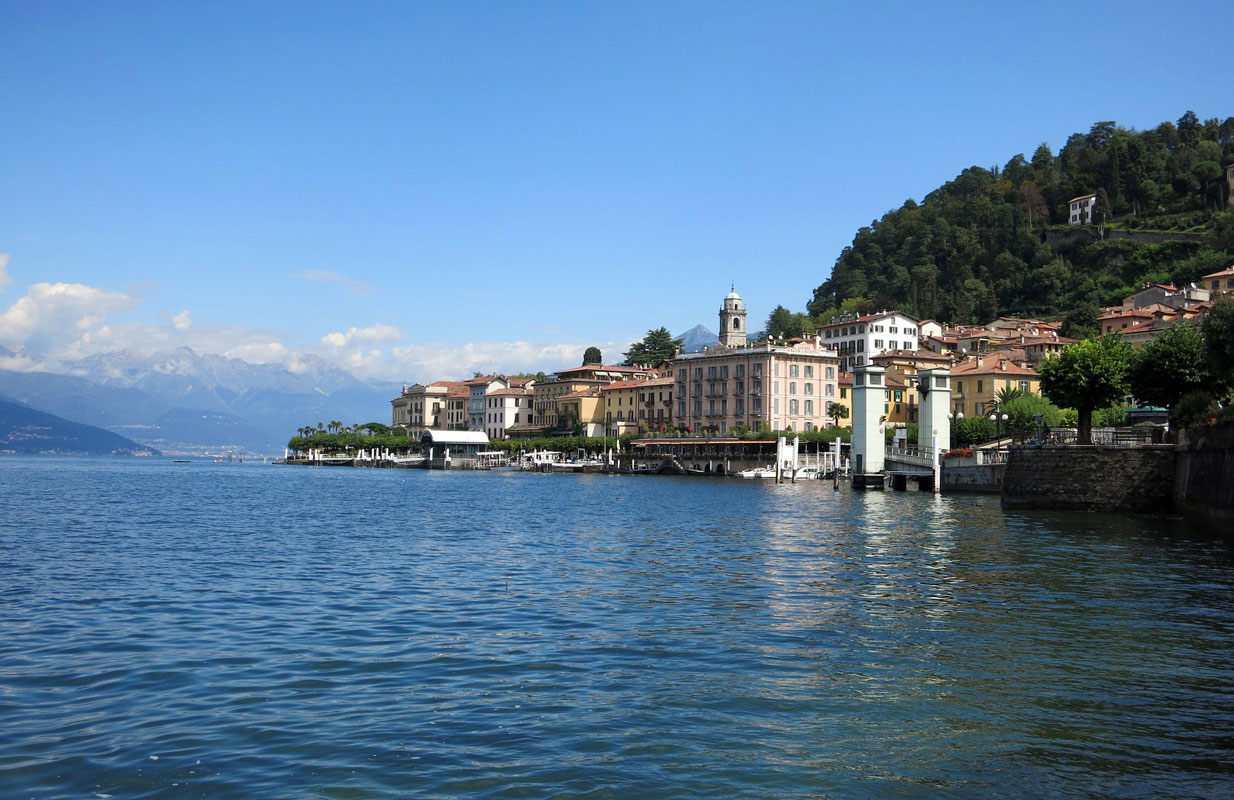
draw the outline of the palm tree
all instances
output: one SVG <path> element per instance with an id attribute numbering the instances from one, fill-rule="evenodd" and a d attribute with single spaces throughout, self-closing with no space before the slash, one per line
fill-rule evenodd
<path id="1" fill-rule="evenodd" d="M 319 421 L 316 426 L 316 427 L 318 431 L 322 431 L 326 428 L 325 427 L 323 423 Z"/>
<path id="2" fill-rule="evenodd" d="M 1005 386 L 996 393 L 996 403 L 1000 406 L 1024 396 L 1025 392 L 1022 389 Z"/>

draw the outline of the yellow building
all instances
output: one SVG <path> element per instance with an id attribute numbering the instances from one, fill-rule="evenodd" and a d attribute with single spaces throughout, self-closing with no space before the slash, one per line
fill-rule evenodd
<path id="1" fill-rule="evenodd" d="M 671 377 L 617 382 L 601 388 L 600 392 L 603 398 L 605 429 L 609 435 L 662 430 L 672 426 L 673 391 L 674 381 Z"/>
<path id="2" fill-rule="evenodd" d="M 951 399 L 952 412 L 957 415 L 961 413 L 968 417 L 993 413 L 998 404 L 996 395 L 1004 389 L 1018 389 L 1027 394 L 1040 395 L 1039 376 L 1034 370 L 1019 366 L 1008 359 L 989 356 L 979 356 L 951 367 L 952 394 Z"/>
<path id="3" fill-rule="evenodd" d="M 513 435 L 538 435 L 563 429 L 560 401 L 568 396 L 591 389 L 596 389 L 621 380 L 646 378 L 651 374 L 647 369 L 628 367 L 596 365 L 584 365 L 579 367 L 559 371 L 549 380 L 535 385 L 533 391 L 533 412 L 532 425 L 509 431 Z"/>
<path id="4" fill-rule="evenodd" d="M 570 394 L 558 397 L 559 428 L 572 432 L 580 423 L 582 427 L 580 435 L 591 437 L 604 435 L 604 409 L 599 387 L 588 387 Z"/>
<path id="5" fill-rule="evenodd" d="M 1234 294 L 1234 266 L 1217 272 L 1206 275 L 1198 282 L 1199 287 L 1210 291 L 1213 300 L 1220 294 Z"/>

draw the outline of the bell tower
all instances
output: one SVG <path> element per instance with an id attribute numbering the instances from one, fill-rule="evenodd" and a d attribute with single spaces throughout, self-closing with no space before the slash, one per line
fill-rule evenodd
<path id="1" fill-rule="evenodd" d="M 743 346 L 747 343 L 746 332 L 747 312 L 741 297 L 735 291 L 735 284 L 725 297 L 719 315 L 720 319 L 719 344 L 731 348 Z"/>

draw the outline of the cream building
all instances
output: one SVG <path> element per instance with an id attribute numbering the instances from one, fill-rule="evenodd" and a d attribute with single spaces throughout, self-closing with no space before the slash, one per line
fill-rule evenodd
<path id="1" fill-rule="evenodd" d="M 484 399 L 485 404 L 484 415 L 484 429 L 490 440 L 504 439 L 508 437 L 508 431 L 512 426 L 531 424 L 534 395 L 531 386 L 515 387 L 493 390 Z"/>
<path id="2" fill-rule="evenodd" d="M 392 400 L 392 426 L 405 428 L 411 437 L 418 437 L 427 429 L 444 429 L 447 423 L 447 398 L 451 395 L 465 390 L 463 382 L 439 381 L 427 385 L 415 384 L 409 387 L 405 386 L 399 397 Z"/>

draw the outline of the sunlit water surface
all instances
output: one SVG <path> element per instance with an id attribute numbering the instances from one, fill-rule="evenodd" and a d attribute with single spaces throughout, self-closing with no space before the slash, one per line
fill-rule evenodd
<path id="1" fill-rule="evenodd" d="M 993 498 L 835 491 L 829 482 L 779 486 L 755 481 L 288 467 L 140 460 L 0 457 L 0 796 L 6 798 L 767 797 L 1234 797 L 1234 561 L 1228 546 L 1162 517 L 1004 513 Z"/>

